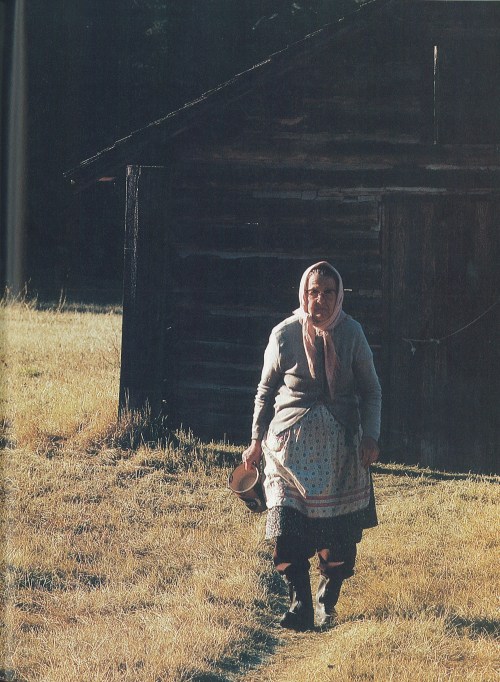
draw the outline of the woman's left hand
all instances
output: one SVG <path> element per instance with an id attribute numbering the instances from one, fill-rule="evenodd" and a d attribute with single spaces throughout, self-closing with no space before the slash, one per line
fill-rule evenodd
<path id="1" fill-rule="evenodd" d="M 378 444 L 376 440 L 367 436 L 362 438 L 359 448 L 359 453 L 363 467 L 368 468 L 372 464 L 377 461 L 380 452 Z"/>

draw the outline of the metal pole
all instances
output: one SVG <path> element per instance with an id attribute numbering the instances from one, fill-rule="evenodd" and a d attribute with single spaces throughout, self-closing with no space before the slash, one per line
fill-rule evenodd
<path id="1" fill-rule="evenodd" d="M 27 119 L 25 13 L 25 0 L 14 0 L 6 4 L 4 19 L 4 36 L 5 42 L 2 93 L 2 137 L 3 141 L 2 168 L 2 189 L 1 208 L 3 239 L 2 247 L 3 285 L 8 287 L 13 294 L 19 293 L 24 287 L 24 240 L 26 205 L 26 137 Z"/>

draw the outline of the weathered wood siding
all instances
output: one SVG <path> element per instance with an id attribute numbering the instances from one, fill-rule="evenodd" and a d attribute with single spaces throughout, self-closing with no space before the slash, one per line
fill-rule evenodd
<path id="1" fill-rule="evenodd" d="M 142 410 L 149 409 L 154 417 L 162 414 L 172 395 L 173 385 L 171 380 L 175 359 L 172 355 L 172 305 L 171 301 L 172 281 L 172 250 L 169 246 L 170 238 L 167 219 L 168 211 L 168 183 L 165 178 L 165 173 L 151 172 L 149 168 L 129 167 L 127 171 L 127 194 L 124 257 L 124 287 L 120 390 L 120 409 Z M 152 196 L 162 197 L 162 201 L 151 201 Z"/>
<path id="2" fill-rule="evenodd" d="M 500 444 L 500 277 L 497 265 L 500 257 L 500 238 L 499 221 L 500 197 L 451 195 L 441 197 L 394 197 L 385 201 L 383 226 L 384 242 L 384 305 L 388 323 L 385 330 L 384 351 L 387 362 L 384 431 L 386 450 L 405 451 L 406 457 L 432 467 L 456 470 L 497 471 Z"/>
<path id="3" fill-rule="evenodd" d="M 175 421 L 204 436 L 245 442 L 249 436 L 254 393 L 259 378 L 262 355 L 271 328 L 296 307 L 298 282 L 303 269 L 318 259 L 328 259 L 342 272 L 346 289 L 345 309 L 362 323 L 375 354 L 385 396 L 384 431 L 388 447 L 432 465 L 491 471 L 492 448 L 498 436 L 498 422 L 491 417 L 485 396 L 491 387 L 487 367 L 496 357 L 490 341 L 484 341 L 480 369 L 469 350 L 430 346 L 413 354 L 401 335 L 443 335 L 463 323 L 498 291 L 498 282 L 491 279 L 490 245 L 497 245 L 494 203 L 485 200 L 500 187 L 500 166 L 495 144 L 455 144 L 467 126 L 454 124 L 442 103 L 449 87 L 439 83 L 439 64 L 448 69 L 441 47 L 464 35 L 469 17 L 466 11 L 455 24 L 438 3 L 430 3 L 425 11 L 420 3 L 405 16 L 373 23 L 369 28 L 293 58 L 238 98 L 178 130 L 166 149 L 157 151 L 156 158 L 164 157 L 164 167 L 135 169 L 141 188 L 130 182 L 127 249 L 136 255 L 129 262 L 128 303 L 124 309 L 131 335 L 122 370 L 122 397 L 131 385 L 141 403 L 150 391 L 154 403 Z M 481 293 L 465 312 L 455 292 L 461 290 L 476 229 L 481 236 Z M 472 391 L 476 426 L 468 422 L 469 435 L 459 448 L 452 426 L 466 408 L 465 390 Z M 134 300 L 140 278 L 134 271 L 142 269 L 144 307 L 158 285 L 161 289 L 150 313 Z M 154 345 L 133 369 L 145 325 L 148 329 L 143 346 Z M 493 29 L 484 18 L 472 25 L 475 37 Z M 438 143 L 444 121 L 450 128 L 447 145 Z M 466 374 L 456 371 L 463 353 L 468 354 Z M 450 428 L 440 428 L 445 409 Z"/>
<path id="4" fill-rule="evenodd" d="M 298 304 L 298 284 L 303 270 L 313 262 L 325 258 L 336 264 L 342 274 L 347 288 L 345 308 L 362 319 L 374 345 L 380 345 L 381 300 L 378 202 L 372 198 L 331 196 L 318 197 L 299 192 L 254 190 L 240 186 L 212 192 L 188 212 L 183 201 L 172 203 L 172 227 L 176 249 L 176 258 L 173 297 L 176 302 L 177 326 L 182 344 L 178 356 L 177 407 L 181 421 L 205 432 L 243 440 L 249 436 L 253 399 L 260 374 L 263 352 L 272 327 L 290 314 Z"/>

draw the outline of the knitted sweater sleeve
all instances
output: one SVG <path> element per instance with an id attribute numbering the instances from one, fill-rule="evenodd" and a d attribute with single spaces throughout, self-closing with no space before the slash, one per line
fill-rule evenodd
<path id="1" fill-rule="evenodd" d="M 257 390 L 255 398 L 253 419 L 252 426 L 252 439 L 262 439 L 273 416 L 274 400 L 278 386 L 282 380 L 282 373 L 280 369 L 280 355 L 279 342 L 275 333 L 271 333 L 267 347 L 264 354 L 264 359 L 261 377 Z"/>
<path id="2" fill-rule="evenodd" d="M 373 360 L 373 354 L 362 329 L 360 328 L 353 351 L 353 370 L 360 397 L 360 414 L 362 431 L 364 436 L 369 436 L 378 441 L 380 436 L 381 418 L 381 407 L 382 395 L 380 383 L 375 368 Z"/>

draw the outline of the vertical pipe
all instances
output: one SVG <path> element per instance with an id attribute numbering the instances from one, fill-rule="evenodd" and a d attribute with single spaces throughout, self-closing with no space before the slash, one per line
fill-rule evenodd
<path id="1" fill-rule="evenodd" d="M 24 285 L 24 246 L 26 183 L 26 120 L 27 116 L 26 93 L 26 51 L 25 28 L 25 0 L 15 0 L 12 7 L 7 7 L 6 35 L 7 51 L 5 62 L 5 79 L 3 86 L 5 97 L 3 104 L 2 127 L 3 152 L 2 165 L 2 188 L 1 211 L 4 237 L 3 246 L 4 251 L 2 255 L 4 284 L 15 294 L 19 293 Z"/>

